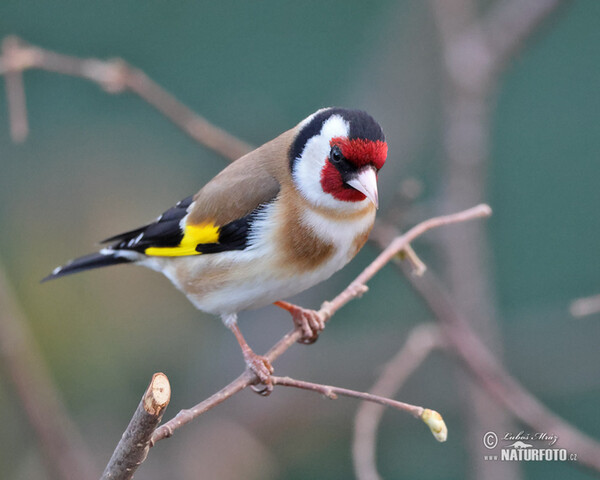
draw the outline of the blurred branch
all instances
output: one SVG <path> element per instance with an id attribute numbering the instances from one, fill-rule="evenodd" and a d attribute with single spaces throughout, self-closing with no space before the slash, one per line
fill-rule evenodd
<path id="1" fill-rule="evenodd" d="M 22 72 L 19 68 L 11 68 L 6 70 L 5 77 L 7 101 L 8 106 L 11 138 L 16 143 L 23 142 L 27 136 L 29 131 L 26 104 L 25 93 Z M 6 37 L 2 42 L 2 58 L 6 65 L 18 65 L 19 61 L 19 47 L 18 42 L 15 37 Z"/>
<path id="2" fill-rule="evenodd" d="M 490 89 L 515 55 L 525 47 L 528 40 L 561 6 L 565 6 L 571 0 L 537 0 L 533 2 L 525 2 L 521 0 L 498 0 L 482 18 L 475 18 L 476 6 L 470 0 L 430 0 L 432 10 L 439 34 L 444 56 L 446 73 L 455 85 L 466 90 L 483 94 Z"/>
<path id="3" fill-rule="evenodd" d="M 443 208 L 453 210 L 484 201 L 491 126 L 491 98 L 501 73 L 512 57 L 536 30 L 566 0 L 541 0 L 533 2 L 524 2 L 520 0 L 498 0 L 481 19 L 477 19 L 475 2 L 467 0 L 430 0 L 443 52 L 445 77 L 443 102 L 444 118 L 443 155 L 447 181 L 442 203 Z M 448 263 L 448 283 L 453 286 L 453 293 L 457 303 L 464 306 L 468 318 L 478 322 L 477 329 L 491 340 L 495 328 L 492 293 L 487 274 L 486 260 L 489 256 L 486 237 L 481 224 L 472 224 L 456 234 L 449 232 L 442 247 Z"/>
<path id="4" fill-rule="evenodd" d="M 286 377 L 271 376 L 273 385 L 279 385 L 297 388 L 315 392 L 334 400 L 340 395 L 360 399 L 366 402 L 370 402 L 381 406 L 394 408 L 398 410 L 408 412 L 416 418 L 422 420 L 431 428 L 429 417 L 433 414 L 439 422 L 432 431 L 436 439 L 441 442 L 447 441 L 447 428 L 441 416 L 435 411 L 418 406 L 398 401 L 371 393 L 361 392 L 344 388 L 337 387 L 298 380 Z"/>
<path id="5" fill-rule="evenodd" d="M 409 334 L 402 348 L 386 365 L 374 386 L 370 389 L 370 393 L 384 397 L 393 397 L 408 379 L 425 360 L 433 350 L 442 347 L 442 340 L 438 325 L 417 325 Z M 382 406 L 372 403 L 362 402 L 356 414 L 354 426 L 354 437 L 352 449 L 355 472 L 358 480 L 376 480 L 380 479 L 376 466 L 376 444 L 377 432 L 384 410 Z"/>
<path id="6" fill-rule="evenodd" d="M 472 0 L 429 0 L 438 33 L 443 60 L 442 117 L 443 140 L 442 149 L 445 190 L 441 198 L 442 208 L 453 210 L 485 201 L 492 125 L 493 101 L 501 75 L 515 54 L 523 49 L 530 38 L 560 5 L 566 4 L 565 0 L 496 0 L 483 15 L 478 15 L 478 4 Z M 495 301 L 487 261 L 491 256 L 484 225 L 472 224 L 458 232 L 446 232 L 440 245 L 446 263 L 445 282 L 450 285 L 453 299 L 461 308 L 474 331 L 484 340 L 497 355 L 501 354 L 501 341 L 495 317 Z M 481 443 L 481 434 L 490 423 L 501 428 L 506 419 L 473 384 L 467 383 L 464 390 L 469 395 L 464 403 L 469 450 L 473 451 Z M 513 462 L 486 462 L 481 455 L 472 455 L 471 476 L 516 478 L 519 465 Z"/>
<path id="7" fill-rule="evenodd" d="M 0 354 L 1 364 L 13 383 L 27 418 L 36 436 L 49 470 L 58 478 L 66 480 L 81 480 L 98 478 L 97 471 L 90 453 L 87 449 L 75 425 L 70 418 L 47 369 L 24 314 L 18 304 L 14 293 L 10 287 L 3 269 L 0 265 L 0 343 Z"/>
<path id="8" fill-rule="evenodd" d="M 585 466 L 600 473 L 600 444 L 595 440 L 574 427 L 552 412 L 505 370 L 501 363 L 491 352 L 471 328 L 468 321 L 460 314 L 441 285 L 432 275 L 419 278 L 412 276 L 408 279 L 439 320 L 448 344 L 468 371 L 485 390 L 516 418 L 537 432 L 550 432 L 558 437 L 558 445 L 577 455 L 577 464 Z"/>
<path id="9" fill-rule="evenodd" d="M 23 87 L 21 77 L 24 70 L 39 69 L 66 75 L 79 77 L 96 83 L 109 93 L 120 93 L 127 91 L 134 93 L 160 112 L 196 141 L 232 161 L 250 151 L 252 147 L 224 130 L 217 127 L 201 116 L 194 112 L 157 84 L 142 71 L 119 59 L 114 59 L 105 61 L 92 58 L 82 58 L 61 54 L 28 44 L 12 35 L 3 40 L 3 53 L 0 59 L 0 75 L 5 75 L 9 107 L 12 137 L 16 141 L 23 141 L 28 133 Z"/>
<path id="10" fill-rule="evenodd" d="M 145 459 L 150 447 L 150 439 L 162 417 L 170 400 L 171 391 L 168 379 L 163 373 L 155 373 L 134 414 L 129 424 L 115 450 L 100 480 L 114 479 L 119 480 L 128 480 L 132 478 L 136 470 Z"/>
<path id="11" fill-rule="evenodd" d="M 570 306 L 570 312 L 572 316 L 577 317 L 581 317 L 591 315 L 600 312 L 600 294 L 596 295 L 577 299 L 572 302 Z"/>
<path id="12" fill-rule="evenodd" d="M 318 313 L 327 321 L 336 312 L 348 302 L 364 293 L 366 289 L 366 283 L 384 266 L 415 239 L 427 231 L 440 226 L 463 222 L 478 218 L 487 217 L 492 213 L 488 205 L 479 205 L 470 209 L 454 214 L 432 218 L 417 225 L 402 235 L 396 237 L 372 263 L 368 266 L 337 296 L 329 302 L 325 302 Z M 249 386 L 258 383 L 258 378 L 247 369 L 243 374 L 218 392 L 190 409 L 181 410 L 174 418 L 157 429 L 152 437 L 151 445 L 165 438 L 172 436 L 174 431 Z M 270 349 L 266 356 L 271 363 L 286 351 L 299 340 L 302 334 L 299 330 L 292 330 Z"/>
<path id="13" fill-rule="evenodd" d="M 421 277 L 410 274 L 410 268 L 399 262 L 395 263 L 403 270 L 413 287 L 422 298 L 440 323 L 441 340 L 446 350 L 456 355 L 466 369 L 486 392 L 516 418 L 537 432 L 547 432 L 558 436 L 558 444 L 572 453 L 576 453 L 579 464 L 600 473 L 600 444 L 553 413 L 506 371 L 502 364 L 473 330 L 466 318 L 462 315 L 431 271 Z M 374 231 L 372 237 L 383 249 L 392 228 L 385 226 Z M 406 356 L 404 362 L 420 362 L 421 351 L 403 348 Z M 376 393 L 386 395 L 389 391 L 380 390 Z M 425 342 L 420 348 L 428 348 Z M 359 477 L 372 479 L 379 477 Z M 402 355 L 402 350 L 396 358 Z"/>
<path id="14" fill-rule="evenodd" d="M 534 2 L 524 2 L 520 0 L 502 0 L 495 2 L 488 13 L 480 19 L 475 18 L 476 5 L 470 0 L 430 0 L 432 10 L 439 34 L 445 67 L 443 152 L 447 182 L 442 202 L 443 208 L 453 210 L 484 201 L 491 126 L 491 95 L 502 71 L 510 59 L 549 16 L 567 2 L 563 0 L 541 0 Z M 477 320 L 480 333 L 491 338 L 495 327 L 492 295 L 487 273 L 488 244 L 481 224 L 472 224 L 456 234 L 449 232 L 442 247 L 448 263 L 449 284 L 453 286 L 453 294 L 459 304 L 464 305 L 467 316 L 473 322 Z"/>
<path id="15" fill-rule="evenodd" d="M 490 70 L 488 76 L 498 76 L 506 67 L 512 58 L 521 51 L 532 36 L 537 33 L 544 24 L 558 11 L 559 7 L 565 7 L 572 0 L 538 0 L 531 2 L 524 2 L 520 0 L 504 0 L 496 3 L 490 12 L 480 20 L 480 27 L 492 59 L 488 63 Z"/>

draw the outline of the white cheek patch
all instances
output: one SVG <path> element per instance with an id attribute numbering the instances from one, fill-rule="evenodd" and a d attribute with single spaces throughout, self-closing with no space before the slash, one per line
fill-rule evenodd
<path id="1" fill-rule="evenodd" d="M 293 174 L 295 182 L 302 195 L 313 204 L 317 206 L 323 206 L 331 208 L 339 208 L 341 204 L 346 204 L 349 202 L 341 202 L 329 194 L 324 193 L 321 184 L 321 172 L 329 156 L 331 139 L 337 137 L 348 137 L 350 125 L 339 115 L 333 115 L 325 121 L 319 134 L 311 138 L 307 141 L 303 151 L 296 162 Z"/>

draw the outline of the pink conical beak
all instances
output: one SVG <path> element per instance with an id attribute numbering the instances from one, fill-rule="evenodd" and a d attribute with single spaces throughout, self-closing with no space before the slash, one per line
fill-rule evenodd
<path id="1" fill-rule="evenodd" d="M 377 178 L 375 170 L 369 167 L 359 172 L 357 176 L 346 182 L 348 185 L 362 193 L 378 208 L 378 199 Z"/>

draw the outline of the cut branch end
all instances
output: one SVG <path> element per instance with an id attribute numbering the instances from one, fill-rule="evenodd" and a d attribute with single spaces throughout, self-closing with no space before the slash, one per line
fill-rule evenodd
<path id="1" fill-rule="evenodd" d="M 145 410 L 148 414 L 156 416 L 161 415 L 164 410 L 169 404 L 171 392 L 170 385 L 167 376 L 164 374 L 159 372 L 154 374 L 144 397 L 143 405 Z"/>

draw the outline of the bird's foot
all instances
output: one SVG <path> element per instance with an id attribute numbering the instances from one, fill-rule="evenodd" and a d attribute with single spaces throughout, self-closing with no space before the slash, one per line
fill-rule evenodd
<path id="1" fill-rule="evenodd" d="M 244 359 L 247 366 L 258 378 L 260 383 L 252 386 L 253 390 L 258 393 L 265 396 L 269 395 L 273 389 L 273 385 L 271 379 L 271 375 L 274 371 L 274 370 L 269 360 L 264 356 L 259 355 L 249 349 L 244 351 Z"/>
<path id="2" fill-rule="evenodd" d="M 296 328 L 302 333 L 302 337 L 298 341 L 298 343 L 309 344 L 316 342 L 320 333 L 325 328 L 325 318 L 318 312 L 314 310 L 304 308 L 287 302 L 279 301 L 274 304 L 288 311 L 292 316 Z"/>

